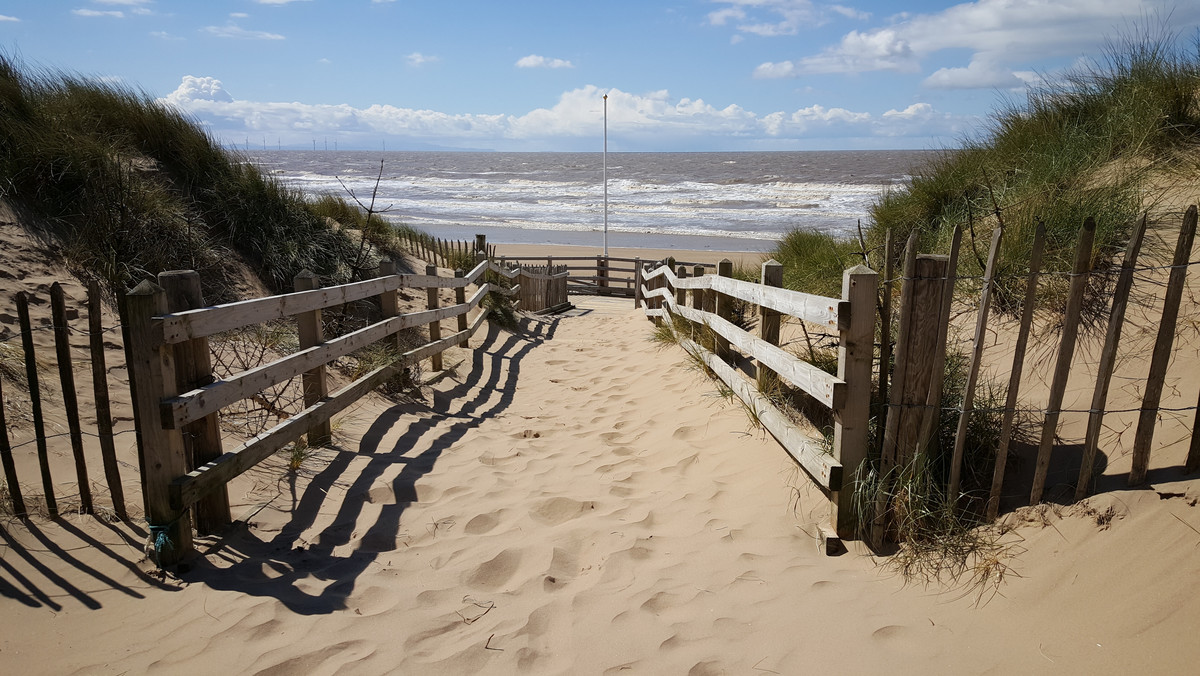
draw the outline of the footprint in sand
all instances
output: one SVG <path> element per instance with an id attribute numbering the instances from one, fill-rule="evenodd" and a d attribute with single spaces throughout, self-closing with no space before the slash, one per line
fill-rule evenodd
<path id="1" fill-rule="evenodd" d="M 518 568 L 521 558 L 520 550 L 507 549 L 502 551 L 494 557 L 476 567 L 467 577 L 465 582 L 468 586 L 488 590 L 497 590 L 510 580 Z"/>
<path id="2" fill-rule="evenodd" d="M 483 534 L 493 530 L 499 523 L 499 519 L 495 514 L 489 513 L 477 515 L 467 522 L 464 528 L 464 532 L 474 535 Z"/>
<path id="3" fill-rule="evenodd" d="M 595 509 L 595 502 L 591 501 L 582 502 L 569 498 L 557 497 L 546 500 L 529 513 L 534 520 L 548 525 L 557 525 L 576 518 L 587 512 Z"/>

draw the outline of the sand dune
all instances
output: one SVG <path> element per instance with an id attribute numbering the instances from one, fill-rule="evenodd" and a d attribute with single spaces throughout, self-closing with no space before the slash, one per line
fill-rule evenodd
<path id="1" fill-rule="evenodd" d="M 4 529 L 0 658 L 6 673 L 579 673 L 799 674 L 820 671 L 915 673 L 1175 673 L 1186 671 L 1200 653 L 1192 639 L 1200 614 L 1190 591 L 1200 579 L 1198 482 L 1180 481 L 1146 490 L 1094 497 L 1093 510 L 1116 506 L 1118 515 L 1106 529 L 1083 507 L 1029 514 L 1015 535 L 1024 551 L 1009 562 L 1016 576 L 985 597 L 953 585 L 907 586 L 856 545 L 838 558 L 817 551 L 813 525 L 828 518 L 822 499 L 772 441 L 752 431 L 742 410 L 724 403 L 673 347 L 660 351 L 647 339 L 651 326 L 625 301 L 586 300 L 570 316 L 528 320 L 526 334 L 491 333 L 447 357 L 448 370 L 426 404 L 360 406 L 341 427 L 341 446 L 323 451 L 292 478 L 274 459 L 241 479 L 231 494 L 246 522 L 221 538 L 198 541 L 202 555 L 180 579 L 160 579 L 140 557 L 140 529 L 78 516 Z"/>

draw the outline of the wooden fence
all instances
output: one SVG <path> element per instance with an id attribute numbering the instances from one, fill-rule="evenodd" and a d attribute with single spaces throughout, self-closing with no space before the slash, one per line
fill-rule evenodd
<path id="1" fill-rule="evenodd" d="M 190 513 L 193 507 L 200 532 L 215 531 L 230 521 L 225 484 L 306 433 L 311 445 L 328 442 L 330 418 L 415 361 L 431 357 L 435 371 L 441 368 L 440 354 L 449 347 L 463 345 L 488 316 L 486 308 L 468 324 L 467 315 L 490 291 L 510 295 L 521 293 L 519 286 L 507 289 L 480 280 L 489 269 L 506 276 L 512 274 L 484 260 L 466 275 L 439 278 L 431 265 L 425 275 L 392 274 L 394 267 L 385 266 L 378 278 L 321 289 L 312 273 L 301 273 L 296 280 L 297 292 L 216 306 L 191 308 L 202 304 L 197 295 L 175 294 L 153 282 L 145 281 L 125 296 L 125 317 L 131 386 L 141 443 L 144 494 L 153 550 L 160 567 L 173 564 L 192 551 Z M 226 330 L 295 316 L 300 336 L 300 352 L 215 381 L 208 365 L 207 337 Z M 223 451 L 214 418 L 219 409 L 302 374 L 306 409 L 228 451 Z M 324 368 L 331 361 L 373 343 L 395 344 L 398 331 L 428 324 L 431 342 L 400 354 L 394 362 L 373 370 L 335 392 L 326 392 Z M 321 310 L 372 297 L 379 298 L 382 320 L 329 341 L 322 338 Z M 396 315 L 398 289 L 426 289 L 429 310 Z M 178 287 L 199 288 L 194 272 L 160 275 L 160 283 L 179 277 Z M 457 304 L 438 308 L 437 289 L 455 289 Z M 457 318 L 458 331 L 442 338 L 440 321 Z M 467 285 L 479 285 L 469 299 L 464 297 Z"/>
<path id="2" fill-rule="evenodd" d="M 535 313 L 547 313 L 560 311 L 569 307 L 568 296 L 568 272 L 565 266 L 555 266 L 553 267 L 518 267 L 503 273 L 506 278 L 515 281 L 520 290 L 517 294 L 522 310 Z"/>
<path id="3" fill-rule="evenodd" d="M 898 318 L 892 318 L 889 302 L 881 303 L 882 325 L 889 331 L 894 319 L 899 319 L 894 368 L 880 370 L 880 389 L 887 421 L 877 459 L 880 487 L 870 526 L 872 539 L 877 545 L 890 535 L 893 491 L 890 485 L 901 468 L 917 459 L 919 466 L 934 467 L 933 452 L 940 452 L 948 462 L 944 487 L 953 504 L 979 500 L 989 521 L 998 515 L 1002 495 L 1028 491 L 1028 504 L 1039 504 L 1045 497 L 1047 476 L 1063 413 L 1087 414 L 1087 428 L 1079 454 L 1079 470 L 1072 497 L 1077 501 L 1091 494 L 1096 480 L 1095 461 L 1106 413 L 1131 413 L 1106 409 L 1135 272 L 1164 269 L 1137 265 L 1147 226 L 1145 217 L 1135 228 L 1119 268 L 1092 270 L 1095 223 L 1090 217 L 1080 228 L 1065 308 L 1045 406 L 1021 408 L 1020 392 L 1039 285 L 1046 230 L 1038 227 L 1025 280 L 1027 286 L 1002 409 L 990 411 L 1002 415 L 990 486 L 963 487 L 964 448 L 972 416 L 980 414 L 974 403 L 987 334 L 990 308 L 996 285 L 996 258 L 1005 232 L 1002 225 L 994 231 L 982 279 L 961 406 L 947 412 L 941 406 L 947 337 L 955 284 L 959 279 L 957 262 L 962 231 L 955 230 L 950 256 L 925 256 L 916 254 L 915 235 L 908 242 L 900 280 L 892 280 L 890 270 L 885 276 L 884 300 L 890 300 L 892 281 L 902 281 Z M 1171 358 L 1186 277 L 1197 224 L 1197 211 L 1194 205 L 1185 213 L 1171 264 L 1158 326 L 1144 385 L 1132 449 L 1132 467 L 1126 482 L 1132 487 L 1145 483 L 1168 364 Z M 1065 410 L 1063 402 L 1076 355 L 1086 290 L 1101 275 L 1116 275 L 1089 409 Z M 1041 418 L 1032 476 L 1027 485 L 1015 485 L 1006 471 L 1018 413 Z M 952 449 L 936 449 L 933 425 L 943 411 L 958 415 Z M 1200 470 L 1200 406 L 1198 402 L 1184 473 Z M 885 351 L 880 364 L 886 365 L 891 358 Z M 1194 408 L 1172 408 L 1176 413 Z"/>
<path id="4" fill-rule="evenodd" d="M 49 288 L 50 316 L 35 324 L 31 309 L 31 295 L 23 292 L 15 295 L 19 333 L 4 341 L 5 359 L 17 371 L 18 353 L 14 343 L 20 342 L 19 361 L 23 367 L 33 439 L 27 443 L 36 443 L 38 471 L 46 513 L 53 517 L 60 513 L 61 481 L 54 481 L 49 443 L 54 436 L 47 428 L 62 418 L 46 409 L 56 403 L 61 404 L 61 417 L 65 419 L 78 494 L 78 504 L 71 503 L 69 509 L 83 513 L 92 513 L 97 509 L 89 467 L 101 466 L 115 516 L 127 519 L 126 504 L 116 452 L 105 351 L 106 334 L 118 327 L 103 327 L 101 312 L 101 295 L 95 281 L 88 288 L 86 328 L 73 327 L 72 322 L 80 325 L 78 309 L 68 308 L 61 284 L 55 283 Z M 35 497 L 21 487 L 5 414 L 3 382 L 0 378 L 0 457 L 10 504 L 15 515 L 23 517 L 30 513 L 29 499 Z M 95 431 L 84 429 L 79 407 L 71 335 L 87 335 L 87 352 L 90 363 L 90 384 L 95 401 Z M 39 356 L 33 332 L 45 329 L 53 332 L 54 361 Z M 56 402 L 49 398 L 43 386 L 44 371 L 51 362 L 56 365 L 58 385 Z M 11 403 L 17 398 L 11 391 L 7 399 Z"/>
<path id="5" fill-rule="evenodd" d="M 877 274 L 863 265 L 844 271 L 842 299 L 833 299 L 782 289 L 782 266 L 773 260 L 762 264 L 762 284 L 731 279 L 732 263 L 726 259 L 717 265 L 717 274 L 704 274 L 704 267 L 694 266 L 690 277 L 687 266 L 660 265 L 641 275 L 645 282 L 639 292 L 646 305 L 646 315 L 657 322 L 683 320 L 690 328 L 691 337 L 681 337 L 681 344 L 725 383 L 818 485 L 829 492 L 832 506 L 832 527 L 840 537 L 854 537 L 857 519 L 851 506 L 850 482 L 866 456 L 871 399 Z M 838 332 L 838 371 L 836 377 L 778 347 L 781 315 L 788 315 Z M 810 396 L 830 410 L 836 422 L 831 452 L 820 434 L 805 432 L 760 391 L 762 383 L 776 377 Z M 759 336 L 753 335 L 731 322 L 733 300 L 752 304 L 760 308 Z M 734 349 L 754 361 L 757 383 L 740 370 Z M 701 336 L 711 330 L 711 341 Z"/>
<path id="6" fill-rule="evenodd" d="M 639 258 L 629 258 L 598 256 L 583 256 L 509 257 L 501 256 L 497 259 L 502 265 L 545 266 L 568 272 L 567 293 L 626 297 L 635 299 L 635 308 L 640 306 L 638 291 L 641 285 L 641 275 L 647 266 L 656 267 L 666 261 L 650 261 Z M 711 264 L 690 263 L 679 261 L 678 265 L 693 267 L 698 265 L 708 269 L 716 268 Z"/>
<path id="7" fill-rule="evenodd" d="M 485 235 L 476 235 L 475 241 L 448 240 L 409 230 L 397 231 L 404 248 L 413 255 L 429 263 L 445 268 L 453 269 L 466 266 L 481 254 L 493 261 L 496 257 L 496 248 L 487 244 Z"/>

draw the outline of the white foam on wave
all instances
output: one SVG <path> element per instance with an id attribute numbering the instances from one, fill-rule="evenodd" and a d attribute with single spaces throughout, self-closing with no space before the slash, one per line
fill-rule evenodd
<path id="1" fill-rule="evenodd" d="M 883 190 L 885 185 L 783 181 L 715 183 L 698 180 L 684 180 L 667 183 L 618 177 L 609 180 L 608 191 L 609 229 L 622 232 L 720 236 L 775 240 L 797 227 L 850 232 Z M 344 194 L 348 189 L 361 201 L 373 197 L 380 208 L 389 207 L 393 216 L 416 225 L 495 225 L 509 228 L 584 231 L 601 227 L 604 205 L 604 185 L 579 181 L 512 177 L 512 172 L 475 172 L 467 176 L 443 171 L 434 176 L 391 176 L 379 180 L 363 174 L 336 177 L 308 171 L 279 172 L 280 179 L 308 193 Z"/>

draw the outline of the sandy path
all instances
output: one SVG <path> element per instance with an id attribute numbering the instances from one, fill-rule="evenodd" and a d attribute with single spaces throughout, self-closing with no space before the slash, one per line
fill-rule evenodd
<path id="1" fill-rule="evenodd" d="M 958 593 L 904 586 L 857 552 L 830 559 L 819 553 L 807 531 L 826 516 L 821 500 L 773 442 L 748 433 L 744 413 L 712 396 L 713 386 L 683 366 L 681 353 L 648 343 L 650 325 L 624 301 L 584 301 L 574 317 L 530 321 L 524 336 L 495 332 L 446 360 L 452 373 L 437 384 L 433 404 L 358 409 L 343 446 L 310 460 L 294 485 L 274 463 L 254 472 L 240 501 L 253 511 L 247 526 L 200 545 L 205 555 L 181 580 L 160 582 L 135 563 L 139 534 L 79 517 L 6 530 L 0 577 L 4 622 L 0 654 L 5 673 L 559 673 L 738 674 L 886 670 L 890 673 L 1081 673 L 1178 670 L 1198 655 L 1191 636 L 1200 616 L 1189 592 L 1200 578 L 1191 523 L 1199 523 L 1196 481 L 1173 484 L 1180 497 L 1163 500 L 1150 491 L 1098 498 L 1121 507 L 1121 516 L 1104 532 L 1087 516 L 1058 518 L 1020 529 L 1026 551 L 1014 564 L 1020 574 L 982 608 Z"/>

